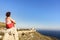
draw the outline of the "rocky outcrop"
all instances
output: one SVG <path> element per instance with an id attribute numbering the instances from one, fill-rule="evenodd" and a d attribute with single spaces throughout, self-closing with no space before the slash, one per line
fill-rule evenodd
<path id="1" fill-rule="evenodd" d="M 25 30 L 26 31 L 22 30 L 24 31 L 18 31 L 19 37 L 20 40 L 59 40 L 57 38 L 46 36 L 41 34 L 35 30 L 29 30 L 31 31 Z"/>
<path id="2" fill-rule="evenodd" d="M 52 37 L 46 36 L 42 34 L 41 34 L 38 32 L 33 28 L 31 29 L 22 29 L 18 30 L 19 40 L 59 40 L 59 39 Z M 0 40 L 2 40 L 4 36 L 4 31 L 2 30 L 0 30 Z M 5 24 L 0 22 L 0 27 L 1 27 L 5 28 Z M 12 40 L 13 40 L 13 36 L 9 35 L 9 39 Z M 3 32 L 2 33 L 2 31 L 3 31 Z"/>
<path id="3" fill-rule="evenodd" d="M 19 39 L 20 40 L 59 40 L 57 38 L 46 36 L 39 33 L 35 30 L 20 30 L 22 31 L 18 31 Z M 4 33 L 0 32 L 0 40 L 2 40 L 4 35 Z M 13 40 L 13 36 L 9 35 L 9 39 L 12 40 Z"/>

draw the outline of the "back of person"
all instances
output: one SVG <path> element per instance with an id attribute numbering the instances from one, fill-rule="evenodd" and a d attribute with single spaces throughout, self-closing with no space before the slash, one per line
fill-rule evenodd
<path id="1" fill-rule="evenodd" d="M 14 27 L 14 24 L 10 17 L 7 17 L 6 20 L 6 27 L 7 29 L 10 28 Z"/>

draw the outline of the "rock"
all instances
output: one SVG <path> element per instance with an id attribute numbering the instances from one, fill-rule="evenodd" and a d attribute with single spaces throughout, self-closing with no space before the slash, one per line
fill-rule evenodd
<path id="1" fill-rule="evenodd" d="M 39 33 L 33 28 L 31 29 L 24 29 L 18 30 L 19 40 L 60 40 L 60 39 L 54 38 L 56 37 L 51 37 L 43 35 Z M 0 23 L 0 29 L 1 27 L 0 31 L 1 29 L 5 28 L 5 24 L 1 22 Z M 0 32 L 0 40 L 2 40 L 4 36 L 4 32 L 3 34 L 4 30 L 3 32 Z M 7 40 L 14 40 L 14 37 L 12 35 L 8 35 L 10 36 L 6 38 L 10 38 Z M 1 28 L 2 26 L 3 28 Z"/>

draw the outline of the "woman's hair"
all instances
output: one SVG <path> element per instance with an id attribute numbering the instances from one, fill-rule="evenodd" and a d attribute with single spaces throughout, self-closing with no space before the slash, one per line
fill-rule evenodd
<path id="1" fill-rule="evenodd" d="M 11 13 L 12 12 L 6 12 L 6 17 L 10 17 Z"/>

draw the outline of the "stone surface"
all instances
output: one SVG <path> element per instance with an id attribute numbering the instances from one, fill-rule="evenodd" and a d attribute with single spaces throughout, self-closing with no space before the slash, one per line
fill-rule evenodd
<path id="1" fill-rule="evenodd" d="M 54 37 L 49 37 L 49 36 L 46 36 L 39 33 L 33 28 L 32 29 L 20 29 L 20 30 L 18 30 L 19 40 L 58 40 L 57 38 L 54 38 Z M 5 24 L 1 22 L 0 22 L 0 30 L 5 28 Z M 2 40 L 4 35 L 4 31 L 1 32 L 1 31 L 0 31 L 0 40 Z M 6 38 L 9 38 L 8 40 L 14 40 L 14 37 L 10 35 L 9 35 L 9 37 Z M 60 40 L 60 39 L 59 40 Z"/>

